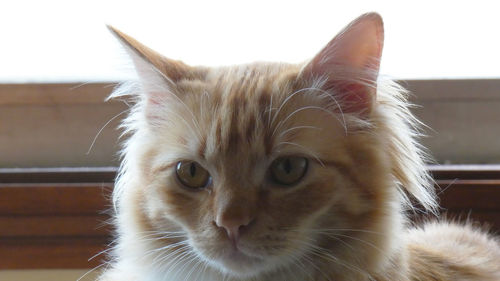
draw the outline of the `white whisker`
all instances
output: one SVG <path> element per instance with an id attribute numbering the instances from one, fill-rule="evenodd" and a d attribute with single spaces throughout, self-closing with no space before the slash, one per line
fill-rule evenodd
<path id="1" fill-rule="evenodd" d="M 275 148 L 280 146 L 283 145 L 289 145 L 296 146 L 301 148 L 308 154 L 315 158 L 315 160 L 319 163 L 324 167 L 325 167 L 324 163 L 321 160 L 317 155 L 317 154 L 313 152 L 313 151 L 302 145 L 296 143 L 290 142 L 279 142 L 275 147 Z"/>
<path id="2" fill-rule="evenodd" d="M 129 111 L 129 109 L 127 109 L 117 114 L 110 119 L 102 126 L 93 139 L 89 148 L 86 153 L 86 155 L 89 155 L 98 138 L 103 130 L 114 120 L 123 114 Z"/>
<path id="3" fill-rule="evenodd" d="M 346 133 L 348 131 L 347 130 L 344 123 L 339 119 L 337 115 L 336 115 L 330 111 L 322 107 L 316 106 L 305 106 L 300 108 L 299 108 L 294 111 L 285 118 L 284 119 L 280 121 L 274 129 L 272 135 L 274 135 L 276 131 L 292 117 L 296 114 L 302 111 L 310 109 L 314 110 L 318 110 L 323 112 L 327 114 L 337 120 L 343 127 Z"/>
<path id="4" fill-rule="evenodd" d="M 348 238 L 353 240 L 358 241 L 372 247 L 377 250 L 381 253 L 385 255 L 386 255 L 386 253 L 378 247 L 374 245 L 374 244 L 359 238 L 354 237 L 346 235 L 338 234 L 333 234 L 336 236 Z"/>
<path id="5" fill-rule="evenodd" d="M 282 138 L 288 133 L 295 130 L 304 129 L 313 129 L 320 130 L 322 129 L 317 127 L 311 126 L 295 126 L 281 132 L 277 139 L 281 139 Z M 272 138 L 274 135 L 271 135 Z M 272 133 L 274 134 L 274 132 Z"/>
<path id="6" fill-rule="evenodd" d="M 275 112 L 270 124 L 271 125 L 273 125 L 275 121 L 278 116 L 278 115 L 284 106 L 296 95 L 300 93 L 304 93 L 308 90 L 306 89 L 300 89 L 287 96 L 285 99 L 278 108 L 276 112 Z"/>
<path id="7" fill-rule="evenodd" d="M 343 126 L 345 130 L 345 134 L 347 135 L 347 126 L 344 114 L 342 108 L 339 103 L 336 99 L 333 94 L 324 90 L 319 88 L 312 87 L 310 88 L 306 88 L 306 89 L 315 91 L 319 91 L 322 93 L 327 97 L 333 101 L 340 113 L 342 120 Z"/>

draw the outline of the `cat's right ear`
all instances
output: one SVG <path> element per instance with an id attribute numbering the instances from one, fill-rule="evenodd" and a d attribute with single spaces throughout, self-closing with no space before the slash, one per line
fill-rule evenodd
<path id="1" fill-rule="evenodd" d="M 182 62 L 169 59 L 161 55 L 155 51 L 144 45 L 135 39 L 113 27 L 108 25 L 107 27 L 111 32 L 119 41 L 125 49 L 133 62 L 144 91 L 148 99 L 156 103 L 163 98 L 166 92 L 170 92 L 175 94 L 176 83 L 183 79 L 193 79 L 200 74 L 196 69 L 187 65 Z"/>

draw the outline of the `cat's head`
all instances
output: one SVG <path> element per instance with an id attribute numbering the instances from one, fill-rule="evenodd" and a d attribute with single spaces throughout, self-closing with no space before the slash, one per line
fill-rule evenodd
<path id="1" fill-rule="evenodd" d="M 158 264 L 174 266 L 176 257 L 187 257 L 234 276 L 251 276 L 292 266 L 299 266 L 308 260 L 342 258 L 353 255 L 351 249 L 363 246 L 366 253 L 377 251 L 357 240 L 384 245 L 386 232 L 395 226 L 402 196 L 407 191 L 427 206 L 433 206 L 432 196 L 426 188 L 426 175 L 407 122 L 411 121 L 400 92 L 392 88 L 392 95 L 382 93 L 377 80 L 384 35 L 382 20 L 377 14 L 365 14 L 350 24 L 311 60 L 304 64 L 264 63 L 212 68 L 191 66 L 165 58 L 119 31 L 111 29 L 132 56 L 140 79 L 137 104 L 126 124 L 132 135 L 125 148 L 125 162 L 115 195 L 118 213 L 128 213 L 119 220 L 134 227 L 122 227 L 122 232 L 136 232 L 136 237 L 146 237 L 153 248 L 172 255 Z"/>

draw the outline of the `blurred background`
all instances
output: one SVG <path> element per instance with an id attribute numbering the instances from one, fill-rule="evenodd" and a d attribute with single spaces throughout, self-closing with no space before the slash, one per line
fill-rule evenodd
<path id="1" fill-rule="evenodd" d="M 385 23 L 385 44 L 381 67 L 381 75 L 397 80 L 412 92 L 411 100 L 416 106 L 413 111 L 425 123 L 423 143 L 430 151 L 437 165 L 429 166 L 438 182 L 437 187 L 447 191 L 440 194 L 447 210 L 498 226 L 500 209 L 497 198 L 500 193 L 500 35 L 499 1 L 489 1 L 191 1 L 2 1 L 0 14 L 0 280 L 75 280 L 90 268 L 99 265 L 101 257 L 87 261 L 109 242 L 109 228 L 96 227 L 108 217 L 100 212 L 110 205 L 102 194 L 109 194 L 119 158 L 119 123 L 129 106 L 121 101 L 104 101 L 117 83 L 134 77 L 135 73 L 126 55 L 104 26 L 109 23 L 168 57 L 182 60 L 188 64 L 213 66 L 260 61 L 302 62 L 312 57 L 348 23 L 363 13 L 374 11 L 381 14 Z M 81 280 L 92 280 L 93 272 Z"/>

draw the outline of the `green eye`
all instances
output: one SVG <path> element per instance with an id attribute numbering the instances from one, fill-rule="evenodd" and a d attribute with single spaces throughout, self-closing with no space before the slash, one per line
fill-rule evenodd
<path id="1" fill-rule="evenodd" d="M 277 159 L 271 164 L 270 171 L 273 181 L 279 184 L 286 185 L 292 185 L 300 181 L 303 177 L 307 171 L 308 167 L 308 159 L 301 157 L 295 157 L 292 156 L 288 157 L 282 157 Z"/>
<path id="2" fill-rule="evenodd" d="M 211 177 L 207 170 L 204 169 L 201 165 L 196 162 L 192 161 L 179 161 L 176 166 L 176 173 L 179 180 L 182 184 L 189 188 L 196 189 L 204 188 L 210 183 Z"/>

